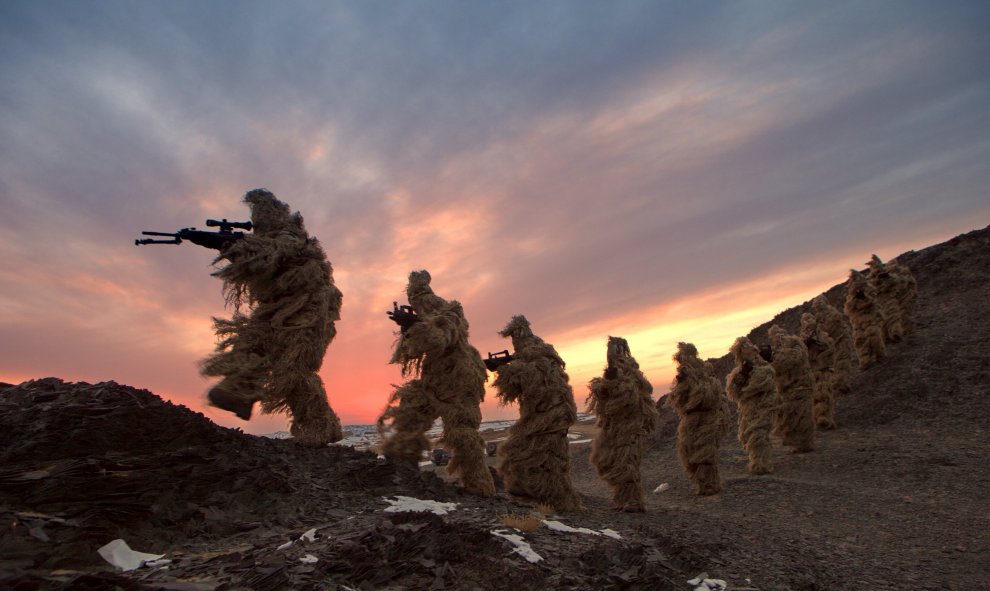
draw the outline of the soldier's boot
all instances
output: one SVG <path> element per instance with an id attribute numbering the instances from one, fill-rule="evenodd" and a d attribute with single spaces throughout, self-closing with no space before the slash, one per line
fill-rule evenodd
<path id="1" fill-rule="evenodd" d="M 718 466 L 714 464 L 699 464 L 694 473 L 693 478 L 697 487 L 699 495 L 704 496 L 714 495 L 720 492 L 722 487 Z"/>
<path id="2" fill-rule="evenodd" d="M 418 463 L 422 458 L 424 452 L 430 448 L 430 444 L 428 438 L 421 432 L 397 432 L 384 440 L 380 449 L 381 454 L 388 458 L 407 462 L 418 465 Z"/>
<path id="3" fill-rule="evenodd" d="M 767 447 L 751 447 L 749 450 L 749 461 L 748 468 L 750 472 L 755 475 L 761 475 L 773 473 L 771 458 L 771 450 Z"/>
<path id="4" fill-rule="evenodd" d="M 617 510 L 630 513 L 639 512 L 645 512 L 645 501 L 641 485 L 637 482 L 630 481 L 617 484 L 614 489 L 613 500 L 614 505 Z"/>
<path id="5" fill-rule="evenodd" d="M 221 384 L 211 389 L 208 393 L 209 404 L 219 409 L 231 412 L 240 418 L 246 421 L 251 417 L 255 400 L 245 398 L 236 394 L 225 388 Z"/>
<path id="6" fill-rule="evenodd" d="M 816 421 L 817 427 L 824 430 L 834 430 L 836 427 L 836 423 L 834 417 L 835 416 L 830 413 L 826 414 L 823 414 L 818 417 Z"/>

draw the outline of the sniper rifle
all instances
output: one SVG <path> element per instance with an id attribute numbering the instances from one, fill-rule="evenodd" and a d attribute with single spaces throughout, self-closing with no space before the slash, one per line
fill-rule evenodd
<path id="1" fill-rule="evenodd" d="M 219 231 L 215 232 L 198 230 L 194 227 L 184 228 L 174 233 L 169 233 L 150 231 L 143 231 L 141 235 L 170 237 L 172 239 L 135 239 L 135 245 L 159 244 L 180 244 L 185 240 L 204 247 L 219 250 L 236 241 L 244 238 L 244 232 L 234 232 L 234 228 L 251 231 L 253 226 L 251 221 L 241 222 L 230 222 L 226 219 L 221 220 L 209 219 L 205 221 L 208 227 L 218 227 Z"/>

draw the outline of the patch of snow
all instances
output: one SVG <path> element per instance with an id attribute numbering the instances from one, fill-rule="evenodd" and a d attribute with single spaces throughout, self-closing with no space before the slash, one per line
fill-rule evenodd
<path id="1" fill-rule="evenodd" d="M 342 440 L 329 445 L 353 447 L 358 450 L 371 450 L 379 444 L 381 440 L 378 431 L 377 425 L 346 425 L 342 427 L 345 436 Z M 510 419 L 506 420 L 483 421 L 479 428 L 479 432 L 504 430 L 516 423 L 518 419 Z M 439 418 L 425 434 L 429 438 L 434 441 L 441 436 L 443 431 L 443 423 Z M 262 436 L 277 439 L 288 439 L 292 437 L 290 433 L 285 431 L 280 431 Z M 579 413 L 579 421 L 589 416 Z"/>
<path id="2" fill-rule="evenodd" d="M 115 567 L 120 569 L 125 572 L 134 570 L 149 562 L 161 560 L 164 555 L 162 554 L 157 555 L 139 552 L 132 550 L 123 539 L 116 539 L 99 548 L 98 552 L 101 557 Z"/>
<path id="3" fill-rule="evenodd" d="M 378 443 L 379 439 L 377 436 L 372 437 L 368 435 L 352 435 L 343 438 L 339 441 L 329 444 L 331 445 L 349 447 L 359 450 L 368 450 Z"/>
<path id="4" fill-rule="evenodd" d="M 444 515 L 456 509 L 458 503 L 448 502 L 442 502 L 431 500 L 424 500 L 403 496 L 396 496 L 395 500 L 384 497 L 382 498 L 392 506 L 385 509 L 385 512 L 429 512 L 439 515 Z"/>
<path id="5" fill-rule="evenodd" d="M 654 494 L 659 494 L 669 489 L 670 485 L 667 483 L 663 483 L 654 489 Z"/>
<path id="6" fill-rule="evenodd" d="M 306 555 L 300 558 L 299 561 L 305 563 L 310 564 L 318 562 L 318 558 L 310 554 L 306 554 Z"/>
<path id="7" fill-rule="evenodd" d="M 494 431 L 507 429 L 517 422 L 513 419 L 511 420 L 503 420 L 483 422 L 478 430 L 482 432 L 487 431 Z"/>
<path id="8" fill-rule="evenodd" d="M 543 522 L 550 530 L 571 533 L 580 533 L 601 536 L 605 536 L 617 539 L 621 539 L 621 536 L 615 531 L 610 529 L 606 529 L 598 531 L 587 528 L 575 528 L 554 520 L 544 520 Z"/>
<path id="9" fill-rule="evenodd" d="M 598 532 L 587 528 L 575 528 L 554 520 L 544 520 L 543 522 L 549 530 L 572 533 L 583 533 L 595 535 L 599 535 Z"/>
<path id="10" fill-rule="evenodd" d="M 277 547 L 275 551 L 280 551 L 288 549 L 297 542 L 314 542 L 316 539 L 316 528 L 311 528 L 305 532 L 296 540 L 291 540 Z"/>
<path id="11" fill-rule="evenodd" d="M 491 534 L 508 540 L 514 547 L 513 552 L 518 553 L 530 563 L 534 563 L 544 560 L 541 556 L 535 552 L 532 548 L 520 535 L 508 533 L 501 530 L 495 530 L 490 532 Z"/>
<path id="12" fill-rule="evenodd" d="M 291 433 L 284 431 L 280 431 L 272 433 L 261 435 L 264 437 L 274 439 L 291 439 L 292 437 Z"/>
<path id="13" fill-rule="evenodd" d="M 694 586 L 694 591 L 725 591 L 727 588 L 727 582 L 719 579 L 708 579 L 708 573 L 704 572 L 693 579 L 687 581 L 688 584 Z"/>

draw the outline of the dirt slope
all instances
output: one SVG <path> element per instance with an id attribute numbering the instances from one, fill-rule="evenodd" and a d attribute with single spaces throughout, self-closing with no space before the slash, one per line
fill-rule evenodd
<path id="1" fill-rule="evenodd" d="M 648 452 L 644 475 L 649 490 L 668 482 L 667 491 L 649 495 L 648 514 L 617 514 L 610 509 L 610 493 L 587 464 L 588 445 L 573 446 L 572 475 L 589 511 L 551 517 L 575 528 L 615 530 L 621 538 L 541 529 L 519 533 L 543 559 L 532 564 L 492 530 L 507 532 L 502 516 L 527 512 L 530 507 L 507 497 L 485 500 L 463 495 L 433 475 L 345 448 L 308 449 L 215 426 L 199 414 L 161 400 L 152 393 L 109 382 L 93 385 L 46 378 L 0 390 L 0 588 L 31 589 L 472 589 L 691 589 L 685 581 L 703 571 L 729 582 L 731 589 L 990 589 L 990 517 L 985 493 L 990 487 L 987 447 L 990 422 L 990 318 L 986 303 L 990 273 L 990 228 L 898 258 L 912 269 L 919 282 L 918 333 L 889 349 L 889 358 L 854 378 L 854 393 L 837 401 L 837 431 L 819 433 L 817 451 L 799 456 L 775 449 L 776 473 L 756 478 L 745 474 L 746 457 L 732 434 L 724 440 L 721 463 L 726 489 L 715 497 L 696 497 L 673 452 L 676 422 L 668 410 Z M 119 537 L 139 551 L 165 554 L 173 562 L 167 567 L 118 574 L 96 554 L 97 547 Z M 399 495 L 458 503 L 446 515 L 386 512 L 386 500 Z M 772 320 L 794 331 L 802 308 L 796 307 Z M 827 293 L 834 303 L 841 303 L 838 285 Z M 308 529 L 315 529 L 315 541 L 298 540 Z M 765 339 L 766 324 L 754 330 L 755 340 Z"/>

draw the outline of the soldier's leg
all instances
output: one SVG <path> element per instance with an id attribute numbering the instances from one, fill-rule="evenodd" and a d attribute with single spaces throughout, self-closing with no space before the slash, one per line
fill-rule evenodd
<path id="1" fill-rule="evenodd" d="M 521 479 L 518 468 L 519 459 L 523 457 L 526 451 L 524 436 L 525 429 L 522 418 L 508 429 L 507 438 L 498 445 L 496 455 L 496 471 L 502 479 L 505 489 L 511 494 L 519 496 L 527 496 L 528 492 L 520 486 Z"/>
<path id="2" fill-rule="evenodd" d="M 458 478 L 466 491 L 485 497 L 494 496 L 496 491 L 492 477 L 485 460 L 485 442 L 478 432 L 481 420 L 480 406 L 466 402 L 462 404 L 443 404 L 440 409 L 446 432 L 445 443 L 451 451 L 451 460 L 447 467 L 448 473 Z"/>
<path id="3" fill-rule="evenodd" d="M 814 415 L 816 424 L 819 428 L 830 430 L 836 427 L 834 415 L 835 399 L 836 377 L 835 372 L 821 372 L 816 377 L 816 385 L 814 405 Z"/>
<path id="4" fill-rule="evenodd" d="M 612 423 L 608 428 L 600 430 L 594 442 L 591 457 L 591 462 L 600 478 L 609 485 L 612 490 L 614 508 L 618 510 L 627 510 L 631 512 L 645 510 L 641 488 L 640 471 L 642 443 L 631 442 L 636 447 L 631 454 L 629 431 Z"/>
<path id="5" fill-rule="evenodd" d="M 295 395 L 288 400 L 292 418 L 290 431 L 295 441 L 303 446 L 318 447 L 340 440 L 343 436 L 342 429 L 339 419 L 328 404 L 323 382 L 319 376 L 314 374 L 306 377 L 302 380 Z"/>
<path id="6" fill-rule="evenodd" d="M 855 352 L 852 340 L 851 335 L 847 335 L 843 338 L 835 340 L 835 357 L 833 377 L 833 393 L 836 395 L 847 395 L 851 393 L 850 378 L 852 374 L 853 364 L 853 359 Z"/>
<path id="7" fill-rule="evenodd" d="M 751 473 L 755 475 L 769 474 L 773 472 L 772 465 L 772 460 L 771 447 L 769 438 L 754 441 L 752 446 L 748 449 L 749 455 L 749 461 L 748 468 Z"/>
<path id="8" fill-rule="evenodd" d="M 625 512 L 645 512 L 645 499 L 641 484 L 638 478 L 623 481 L 615 484 L 613 490 L 613 502 L 615 509 Z"/>
<path id="9" fill-rule="evenodd" d="M 420 380 L 411 380 L 396 390 L 391 399 L 399 404 L 388 407 L 378 419 L 378 429 L 382 438 L 381 453 L 387 457 L 417 463 L 421 460 L 423 452 L 429 449 L 430 445 L 425 433 L 431 428 L 437 415 L 427 396 Z M 390 421 L 394 432 L 386 436 L 386 423 Z"/>
<path id="10" fill-rule="evenodd" d="M 268 336 L 264 326 L 244 315 L 236 315 L 230 320 L 217 319 L 214 325 L 215 331 L 221 342 L 216 351 L 201 363 L 201 373 L 205 376 L 222 376 L 222 380 L 207 393 L 210 405 L 232 412 L 246 421 L 250 418 L 254 403 L 263 397 L 263 386 L 270 367 L 270 361 L 267 351 Z"/>
<path id="11" fill-rule="evenodd" d="M 813 405 L 814 401 L 814 388 L 802 388 L 793 402 L 792 414 L 787 435 L 783 444 L 794 447 L 793 453 L 806 453 L 814 450 L 816 446 L 815 441 L 816 434 Z"/>
<path id="12" fill-rule="evenodd" d="M 263 407 L 268 412 L 288 411 L 292 420 L 290 430 L 296 442 L 306 446 L 320 446 L 342 439 L 342 431 L 339 419 L 330 406 L 322 380 L 317 373 L 322 364 L 328 343 L 324 335 L 314 328 L 292 329 L 273 329 L 274 345 L 271 349 L 272 369 Z"/>
<path id="13" fill-rule="evenodd" d="M 718 465 L 718 454 L 723 433 L 722 418 L 718 411 L 693 413 L 693 429 L 689 455 L 684 459 L 688 472 L 700 495 L 709 495 L 718 493 L 722 487 Z"/>
<path id="14" fill-rule="evenodd" d="M 613 465 L 609 475 L 609 482 L 613 491 L 613 504 L 615 509 L 626 512 L 645 512 L 645 498 L 642 487 L 641 478 L 641 467 L 642 443 L 621 445 L 616 457 L 623 460 Z"/>
<path id="15" fill-rule="evenodd" d="M 754 417 L 752 421 L 746 425 L 746 446 L 749 456 L 748 470 L 753 474 L 768 474 L 772 472 L 772 445 L 770 437 L 770 422 L 769 417 Z"/>

